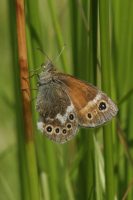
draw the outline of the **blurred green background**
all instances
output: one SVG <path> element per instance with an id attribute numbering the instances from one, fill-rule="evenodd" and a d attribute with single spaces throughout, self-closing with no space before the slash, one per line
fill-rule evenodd
<path id="1" fill-rule="evenodd" d="M 37 48 L 43 49 L 50 58 L 55 60 L 55 64 L 60 71 L 66 72 L 88 81 L 102 89 L 118 104 L 119 110 L 118 116 L 102 128 L 82 130 L 74 139 L 66 144 L 61 145 L 53 143 L 37 132 L 36 127 L 37 116 L 35 109 L 35 99 L 32 103 L 35 142 L 34 143 L 36 162 L 34 164 L 32 158 L 28 162 L 26 155 L 30 152 L 24 139 L 22 121 L 22 112 L 20 95 L 18 58 L 17 47 L 16 22 L 16 13 L 15 1 L 6 0 L 1 2 L 0 11 L 0 59 L 1 63 L 0 74 L 0 144 L 0 200 L 18 200 L 22 199 L 30 200 L 39 199 L 54 200 L 58 199 L 81 200 L 101 200 L 105 199 L 110 200 L 133 199 L 133 94 L 133 23 L 133 2 L 129 0 L 126 1 L 122 0 L 100 0 L 99 2 L 96 0 L 41 0 L 25 1 L 25 8 L 26 30 L 28 54 L 29 70 L 38 68 L 47 58 L 38 51 Z M 32 166 L 37 168 L 37 180 L 32 171 L 28 171 L 27 163 Z M 34 77 L 31 81 L 31 88 L 36 88 L 36 80 Z M 66 48 L 56 61 L 57 56 L 65 44 Z M 30 177 L 31 175 L 35 181 L 34 186 L 31 188 Z M 32 98 L 36 98 L 36 92 L 32 92 Z M 33 188 L 39 188 L 39 190 L 32 191 Z"/>

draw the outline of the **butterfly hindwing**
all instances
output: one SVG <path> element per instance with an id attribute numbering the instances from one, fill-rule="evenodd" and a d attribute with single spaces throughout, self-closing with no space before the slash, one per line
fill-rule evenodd
<path id="1" fill-rule="evenodd" d="M 69 97 L 65 91 L 65 88 L 56 81 L 57 82 L 51 81 L 51 83 L 45 84 L 39 87 L 38 95 L 37 99 L 36 108 L 40 115 L 38 123 L 38 128 L 50 139 L 57 142 L 62 143 L 63 143 L 69 140 L 76 134 L 78 127 L 78 121 L 74 106 L 71 101 Z"/>

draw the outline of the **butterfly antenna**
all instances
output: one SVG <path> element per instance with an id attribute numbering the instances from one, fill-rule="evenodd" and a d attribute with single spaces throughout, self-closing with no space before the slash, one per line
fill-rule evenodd
<path id="1" fill-rule="evenodd" d="M 46 56 L 49 61 L 52 62 L 52 61 L 44 50 L 40 48 L 37 48 L 37 50 L 39 50 L 42 54 Z"/>
<path id="2" fill-rule="evenodd" d="M 66 44 L 64 44 L 60 52 L 59 53 L 53 60 L 55 63 L 57 61 L 64 50 L 66 46 Z"/>

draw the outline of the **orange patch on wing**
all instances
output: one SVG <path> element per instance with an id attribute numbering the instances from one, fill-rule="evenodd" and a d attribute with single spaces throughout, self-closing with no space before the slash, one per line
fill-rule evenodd
<path id="1" fill-rule="evenodd" d="M 88 102 L 94 99 L 97 94 L 98 90 L 93 86 L 89 84 L 75 78 L 73 76 L 67 75 L 62 74 L 60 77 L 60 80 L 67 86 L 68 94 L 69 94 L 71 98 L 73 103 L 74 103 L 75 108 L 79 110 L 87 105 Z"/>

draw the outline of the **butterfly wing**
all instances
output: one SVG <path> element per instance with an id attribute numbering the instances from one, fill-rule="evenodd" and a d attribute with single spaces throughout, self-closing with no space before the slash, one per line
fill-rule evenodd
<path id="1" fill-rule="evenodd" d="M 67 90 L 67 91 L 74 106 L 77 114 L 79 125 L 85 127 L 95 127 L 100 125 L 108 121 L 117 114 L 118 109 L 116 105 L 114 103 L 106 94 L 99 90 L 95 87 L 87 83 L 77 79 L 75 77 L 68 75 L 63 74 L 59 76 L 60 81 L 66 86 Z"/>
<path id="2" fill-rule="evenodd" d="M 39 89 L 37 99 L 36 108 L 39 113 L 38 129 L 39 129 L 50 139 L 57 142 L 62 143 L 63 143 L 69 140 L 76 134 L 78 127 L 78 121 L 76 113 L 74 106 L 66 92 L 64 87 L 57 81 L 51 81 L 50 83 L 39 86 Z"/>

